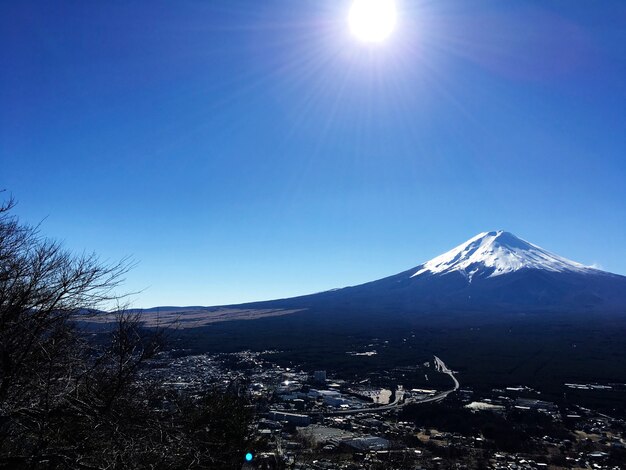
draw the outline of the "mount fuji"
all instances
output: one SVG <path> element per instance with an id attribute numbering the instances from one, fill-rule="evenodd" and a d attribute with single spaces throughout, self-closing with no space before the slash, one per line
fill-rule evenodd
<path id="1" fill-rule="evenodd" d="M 556 313 L 571 314 L 600 313 L 605 314 L 626 313 L 626 276 L 613 274 L 566 259 L 505 231 L 481 233 L 449 251 L 426 262 L 398 274 L 364 284 L 296 297 L 234 305 L 210 307 L 159 307 L 142 311 L 148 313 L 158 311 L 161 319 L 174 318 L 185 328 L 192 328 L 212 323 L 309 313 L 306 318 L 330 323 L 357 318 L 372 320 L 396 318 L 417 318 L 422 314 L 451 314 L 464 313 L 486 314 L 491 318 L 500 313 Z M 146 316 L 148 324 L 152 316 Z"/>
<path id="2" fill-rule="evenodd" d="M 540 311 L 567 311 L 574 312 L 597 311 L 608 312 L 617 311 L 626 312 L 626 277 L 610 273 L 563 258 L 505 231 L 483 232 L 442 255 L 401 273 L 369 283 L 294 298 L 248 304 L 254 306 L 325 310 L 346 310 L 368 312 L 400 313 L 448 311 L 512 311 L 517 312 Z"/>

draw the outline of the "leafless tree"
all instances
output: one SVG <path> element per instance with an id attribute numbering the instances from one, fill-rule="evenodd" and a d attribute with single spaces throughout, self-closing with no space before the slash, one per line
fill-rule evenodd
<path id="1" fill-rule="evenodd" d="M 53 364 L 55 355 L 67 353 L 72 325 L 68 320 L 74 315 L 88 312 L 116 298 L 115 290 L 121 283 L 129 267 L 128 260 L 113 264 L 102 263 L 95 254 L 74 257 L 57 242 L 41 237 L 36 228 L 20 224 L 17 219 L 9 214 L 14 205 L 12 198 L 0 208 L 0 404 L 19 403 L 30 398 L 24 396 L 25 385 L 41 380 L 41 364 Z"/>
<path id="2" fill-rule="evenodd" d="M 55 241 L 42 237 L 38 229 L 21 223 L 10 213 L 16 204 L 12 198 L 0 205 L 0 450 L 7 450 L 12 459 L 20 457 L 12 454 L 15 442 L 20 441 L 22 450 L 34 457 L 45 454 L 49 439 L 53 416 L 62 407 L 66 407 L 70 397 L 75 396 L 84 379 L 99 361 L 87 361 L 85 344 L 76 330 L 75 319 L 120 298 L 116 293 L 130 265 L 127 259 L 115 264 L 104 263 L 94 254 L 74 256 Z M 128 317 L 121 317 L 125 328 L 134 326 Z M 124 363 L 122 374 L 127 374 L 128 363 Z"/>
<path id="3" fill-rule="evenodd" d="M 130 266 L 128 258 L 112 264 L 101 261 L 95 254 L 74 256 L 58 243 L 40 235 L 38 228 L 22 224 L 12 213 L 15 203 L 10 199 L 0 206 L 0 468 L 27 469 L 237 468 L 248 435 L 251 411 L 238 396 L 211 393 L 199 404 L 167 396 L 167 391 L 157 383 L 152 387 L 137 379 L 142 365 L 161 351 L 164 343 L 163 330 L 142 328 L 140 314 L 119 307 L 120 296 L 117 292 Z M 106 341 L 92 342 L 78 327 L 83 319 L 105 314 L 110 320 Z M 170 409 L 163 409 L 150 404 L 163 402 L 167 397 L 175 405 Z M 113 306 L 113 314 L 102 311 Z"/>

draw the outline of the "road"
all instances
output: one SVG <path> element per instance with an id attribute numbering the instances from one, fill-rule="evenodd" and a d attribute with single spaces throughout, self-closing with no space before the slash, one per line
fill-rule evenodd
<path id="1" fill-rule="evenodd" d="M 454 388 L 445 393 L 448 394 L 458 389 L 460 385 L 453 373 L 445 364 L 441 359 L 434 355 L 435 362 L 435 366 L 439 372 L 445 373 L 450 376 L 454 383 Z"/>

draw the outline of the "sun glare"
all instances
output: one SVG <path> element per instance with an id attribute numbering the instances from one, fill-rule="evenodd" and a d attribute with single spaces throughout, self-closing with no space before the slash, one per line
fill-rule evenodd
<path id="1" fill-rule="evenodd" d="M 387 39 L 395 29 L 397 18 L 397 14 L 396 5 L 394 0 L 354 0 L 350 9 L 348 20 L 351 32 L 358 39 L 364 42 L 373 43 L 380 43 Z"/>

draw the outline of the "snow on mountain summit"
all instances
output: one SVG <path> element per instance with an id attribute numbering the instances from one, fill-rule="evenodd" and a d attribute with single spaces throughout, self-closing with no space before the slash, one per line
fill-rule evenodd
<path id="1" fill-rule="evenodd" d="M 555 272 L 598 273 L 602 272 L 553 254 L 506 231 L 485 232 L 478 235 L 448 252 L 433 259 L 422 265 L 411 277 L 419 276 L 426 273 L 435 274 L 442 274 L 456 271 L 466 276 L 470 283 L 474 277 L 494 277 L 523 269 L 538 269 Z"/>

